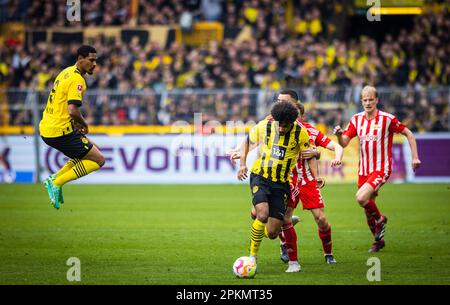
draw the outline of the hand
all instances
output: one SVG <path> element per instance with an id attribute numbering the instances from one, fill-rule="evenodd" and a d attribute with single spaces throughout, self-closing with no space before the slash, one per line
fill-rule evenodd
<path id="1" fill-rule="evenodd" d="M 226 155 L 229 155 L 229 158 L 232 164 L 234 165 L 236 164 L 236 160 L 239 159 L 240 159 L 240 151 L 237 149 L 232 149 L 226 153 L 228 154 Z"/>
<path id="2" fill-rule="evenodd" d="M 238 179 L 238 180 L 242 181 L 246 179 L 248 176 L 248 169 L 246 165 L 241 165 L 237 175 Z"/>
<path id="3" fill-rule="evenodd" d="M 336 136 L 340 136 L 344 133 L 343 132 L 342 128 L 338 125 L 334 127 L 333 134 L 335 134 Z"/>
<path id="4" fill-rule="evenodd" d="M 301 152 L 301 157 L 306 160 L 310 159 L 314 157 L 318 157 L 316 156 L 321 154 L 319 154 L 319 150 L 317 148 L 313 147 L 313 148 L 308 149 Z"/>
<path id="5" fill-rule="evenodd" d="M 420 167 L 421 163 L 421 161 L 417 158 L 413 158 L 412 163 L 412 167 L 413 171 L 414 171 Z"/>
<path id="6" fill-rule="evenodd" d="M 83 128 L 79 129 L 82 134 L 85 135 L 89 133 L 89 129 L 88 126 L 84 126 L 86 127 L 81 127 Z"/>
<path id="7" fill-rule="evenodd" d="M 316 178 L 317 187 L 321 189 L 322 188 L 325 186 L 325 179 L 321 177 L 317 177 L 319 178 Z"/>
<path id="8" fill-rule="evenodd" d="M 341 166 L 342 164 L 342 162 L 340 160 L 336 159 L 331 162 L 331 167 L 333 167 L 337 168 Z"/>
<path id="9" fill-rule="evenodd" d="M 88 134 L 89 130 L 88 125 L 84 126 L 81 124 L 77 122 L 73 122 L 73 125 L 77 131 L 78 130 L 81 133 L 85 135 Z"/>

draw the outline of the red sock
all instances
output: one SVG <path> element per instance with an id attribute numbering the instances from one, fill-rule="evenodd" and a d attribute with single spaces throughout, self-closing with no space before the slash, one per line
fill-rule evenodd
<path id="1" fill-rule="evenodd" d="M 296 261 L 298 260 L 297 253 L 297 235 L 292 223 L 288 223 L 290 224 L 283 225 L 282 230 L 284 235 L 286 248 L 287 250 L 288 256 L 290 261 Z"/>
<path id="2" fill-rule="evenodd" d="M 381 216 L 381 215 L 375 202 L 374 199 L 370 199 L 364 207 L 365 211 L 374 218 L 375 221 L 379 220 Z"/>
<path id="3" fill-rule="evenodd" d="M 330 254 L 332 254 L 332 247 L 331 230 L 331 226 L 327 226 L 329 227 L 324 231 L 318 230 L 319 236 L 322 242 L 324 253 L 325 255 Z"/>
<path id="4" fill-rule="evenodd" d="M 375 235 L 375 231 L 376 227 L 375 219 L 369 214 L 367 210 L 365 210 L 366 217 L 367 219 L 367 223 L 369 227 L 369 228 L 373 235 Z"/>

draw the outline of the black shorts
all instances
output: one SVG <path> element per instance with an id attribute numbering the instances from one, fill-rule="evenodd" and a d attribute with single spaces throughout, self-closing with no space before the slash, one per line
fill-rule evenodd
<path id="1" fill-rule="evenodd" d="M 41 137 L 46 144 L 56 149 L 64 154 L 68 157 L 72 159 L 80 159 L 84 158 L 91 149 L 92 149 L 93 145 L 87 138 L 86 136 L 77 131 L 71 133 L 63 136 L 53 138 L 49 138 Z"/>
<path id="2" fill-rule="evenodd" d="M 290 195 L 290 190 L 289 183 L 277 183 L 258 175 L 251 173 L 250 178 L 250 186 L 253 197 L 253 204 L 254 206 L 262 202 L 268 202 L 269 206 L 269 217 L 277 218 L 278 219 L 283 220 Z"/>

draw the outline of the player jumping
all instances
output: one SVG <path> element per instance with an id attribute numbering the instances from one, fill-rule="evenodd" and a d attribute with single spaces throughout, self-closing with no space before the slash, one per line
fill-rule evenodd
<path id="1" fill-rule="evenodd" d="M 60 204 L 64 203 L 62 192 L 62 185 L 79 178 L 99 169 L 105 163 L 105 159 L 96 145 L 85 136 L 89 131 L 87 122 L 83 117 L 79 109 L 82 105 L 82 99 L 83 95 L 86 90 L 86 83 L 83 75 L 87 74 L 92 74 L 96 66 L 97 54 L 95 48 L 84 45 L 79 48 L 77 52 L 77 60 L 76 64 L 65 69 L 61 72 L 57 76 L 52 90 L 49 95 L 46 107 L 43 113 L 43 117 L 39 125 L 40 134 L 44 142 L 48 145 L 60 151 L 69 158 L 68 162 L 56 173 L 48 177 L 44 183 L 47 189 L 52 204 L 56 209 L 60 209 Z"/>

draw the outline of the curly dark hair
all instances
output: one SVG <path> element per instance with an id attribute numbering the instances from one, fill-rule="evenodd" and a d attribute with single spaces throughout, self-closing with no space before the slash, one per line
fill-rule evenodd
<path id="1" fill-rule="evenodd" d="M 299 112 L 296 106 L 291 102 L 285 101 L 274 103 L 271 110 L 271 114 L 274 120 L 279 122 L 281 124 L 289 124 L 294 123 L 298 116 L 299 116 Z"/>

